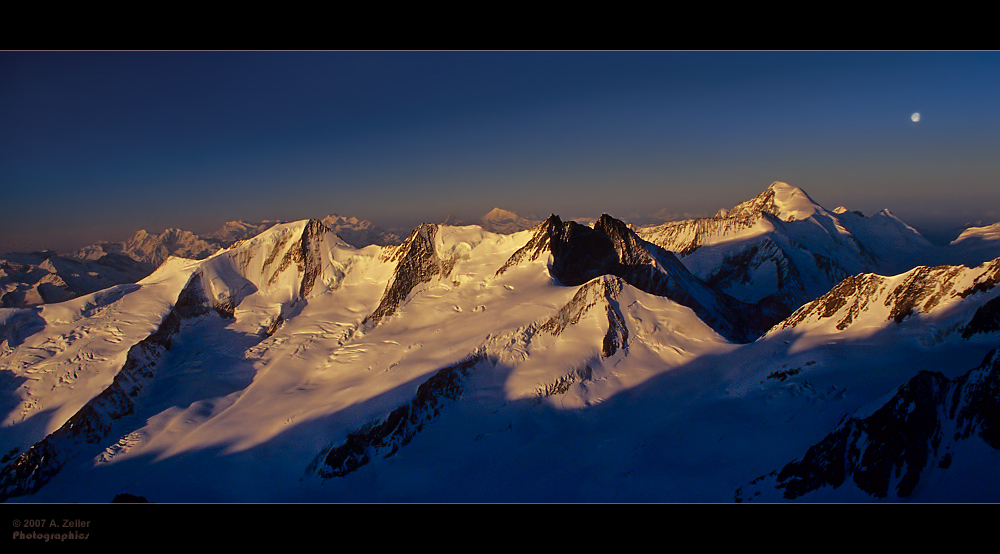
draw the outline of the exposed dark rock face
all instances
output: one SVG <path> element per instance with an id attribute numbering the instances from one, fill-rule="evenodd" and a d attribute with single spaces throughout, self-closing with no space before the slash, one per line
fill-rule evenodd
<path id="1" fill-rule="evenodd" d="M 819 319 L 834 317 L 845 305 L 850 305 L 848 312 L 842 320 L 838 323 L 837 328 L 843 330 L 865 309 L 875 296 L 884 282 L 884 278 L 874 275 L 859 275 L 846 278 L 828 293 L 797 310 L 780 325 L 782 329 L 792 328 L 813 314 Z"/>
<path id="2" fill-rule="evenodd" d="M 546 320 L 537 328 L 537 332 L 558 336 L 569 326 L 578 323 L 580 319 L 600 302 L 605 306 L 608 320 L 608 330 L 602 342 L 602 358 L 611 357 L 618 349 L 627 350 L 628 332 L 618 301 L 618 296 L 622 291 L 624 281 L 619 278 L 612 277 L 604 279 L 595 279 L 581 287 L 570 301 L 556 314 Z"/>
<path id="3" fill-rule="evenodd" d="M 0 463 L 6 463 L 11 460 L 16 456 L 19 451 L 19 447 L 14 447 L 0 459 Z"/>
<path id="4" fill-rule="evenodd" d="M 929 313 L 947 299 L 964 298 L 993 289 L 992 283 L 1000 278 L 1000 259 L 983 269 L 958 266 L 918 267 L 905 274 L 901 283 L 889 289 L 889 278 L 868 274 L 847 277 L 826 294 L 799 309 L 781 324 L 782 329 L 790 328 L 813 316 L 818 320 L 844 314 L 836 326 L 840 330 L 846 329 L 858 315 L 879 303 L 888 309 L 887 320 L 899 324 L 916 313 Z M 963 337 L 968 338 L 978 332 L 990 332 L 1000 329 L 997 311 L 1000 307 L 994 298 L 979 308 L 974 316 L 963 329 Z M 959 291 L 956 285 L 971 272 L 976 272 L 975 285 Z M 843 306 L 850 306 L 845 314 Z"/>
<path id="5" fill-rule="evenodd" d="M 986 357 L 983 363 L 976 369 L 954 380 L 948 417 L 955 419 L 955 440 L 962 440 L 977 435 L 991 447 L 1000 451 L 1000 351 L 994 349 Z"/>
<path id="6" fill-rule="evenodd" d="M 607 358 L 612 356 L 620 349 L 627 351 L 628 343 L 628 330 L 619 306 L 617 301 L 613 299 L 608 299 L 607 312 L 609 327 L 602 343 L 602 357 Z"/>
<path id="7" fill-rule="evenodd" d="M 1000 297 L 996 297 L 978 308 L 966 326 L 962 327 L 962 339 L 968 339 L 979 333 L 989 333 L 1000 331 Z"/>
<path id="8" fill-rule="evenodd" d="M 602 275 L 614 275 L 645 292 L 666 297 L 692 309 L 701 319 L 726 338 L 739 342 L 750 342 L 786 314 L 779 308 L 755 306 L 741 302 L 713 288 L 691 274 L 672 253 L 641 239 L 622 222 L 604 214 L 595 224 L 593 229 L 573 222 L 564 223 L 553 214 L 538 227 L 532 239 L 514 254 L 498 271 L 498 276 L 517 263 L 536 259 L 546 251 L 552 254 L 550 273 L 561 283 L 570 286 L 580 285 Z"/>
<path id="9" fill-rule="evenodd" d="M 295 235 L 285 234 L 275 243 L 270 245 L 259 276 L 249 274 L 250 262 L 258 252 L 257 246 L 225 254 L 233 261 L 238 274 L 227 274 L 222 292 L 212 293 L 201 269 L 194 273 L 179 296 L 175 308 L 182 317 L 193 317 L 213 310 L 226 319 L 235 319 L 236 308 L 246 296 L 255 292 L 258 288 L 251 279 L 258 281 L 266 279 L 269 285 L 273 285 L 283 275 L 293 270 L 298 272 L 299 278 L 295 300 L 307 298 L 314 288 L 317 281 L 321 276 L 323 265 L 322 244 L 333 235 L 319 220 L 309 220 L 296 240 L 289 245 Z"/>
<path id="10" fill-rule="evenodd" d="M 952 292 L 952 283 L 955 277 L 966 269 L 961 266 L 942 266 L 934 268 L 919 267 L 909 273 L 905 281 L 899 285 L 885 297 L 884 305 L 890 308 L 889 318 L 898 323 L 913 313 L 914 309 L 920 309 L 925 313 L 931 310 L 947 293 Z"/>
<path id="11" fill-rule="evenodd" d="M 537 400 L 539 400 L 544 397 L 559 395 L 568 392 L 573 384 L 577 382 L 585 382 L 593 380 L 593 370 L 589 365 L 585 365 L 577 369 L 561 376 L 549 383 L 536 389 Z"/>
<path id="12" fill-rule="evenodd" d="M 922 371 L 905 383 L 887 403 L 866 418 L 849 418 L 819 443 L 809 448 L 802 459 L 791 462 L 780 470 L 756 479 L 751 486 L 773 478 L 775 488 L 782 491 L 785 499 L 795 499 L 825 486 L 840 487 L 849 477 L 859 489 L 877 498 L 885 498 L 891 494 L 904 499 L 914 491 L 926 469 L 932 467 L 938 457 L 937 468 L 949 468 L 954 454 L 948 451 L 948 445 L 977 435 L 992 448 L 1000 450 L 1000 357 L 997 350 L 992 350 L 978 367 L 953 380 L 937 372 Z M 736 493 L 736 502 L 750 499 L 741 487 Z"/>
<path id="13" fill-rule="evenodd" d="M 802 368 L 794 368 L 786 370 L 778 370 L 771 373 L 767 376 L 767 379 L 777 379 L 782 382 L 789 377 L 800 373 Z"/>
<path id="14" fill-rule="evenodd" d="M 263 263 L 262 270 L 265 271 L 276 261 L 278 256 L 283 250 L 284 245 L 291 239 L 288 235 L 281 235 L 276 243 L 271 246 L 271 249 L 268 254 Z M 280 271 L 275 271 L 269 280 L 270 285 L 274 283 L 280 274 Z M 245 267 L 247 263 L 243 263 L 240 267 Z"/>
<path id="15" fill-rule="evenodd" d="M 389 251 L 386 260 L 397 262 L 396 268 L 376 309 L 364 320 L 363 324 L 377 323 L 395 312 L 417 285 L 428 282 L 435 276 L 445 273 L 444 263 L 437 255 L 434 244 L 437 228 L 435 224 L 422 224 L 414 230 L 402 244 Z"/>
<path id="16" fill-rule="evenodd" d="M 554 214 L 552 215 L 536 227 L 533 235 L 526 245 L 517 250 L 507 261 L 507 262 L 496 271 L 496 276 L 503 274 L 506 270 L 523 262 L 536 260 L 539 256 L 549 251 L 550 237 L 562 233 L 563 224 L 560 218 Z"/>
<path id="17" fill-rule="evenodd" d="M 958 293 L 960 297 L 965 298 L 970 295 L 990 290 L 998 283 L 1000 283 L 1000 257 L 990 262 L 984 273 L 977 278 L 973 286 Z"/>
<path id="18" fill-rule="evenodd" d="M 514 253 L 508 261 L 497 271 L 497 275 L 504 273 L 507 269 L 524 261 L 533 261 L 544 253 L 552 253 L 553 261 L 550 269 L 552 276 L 568 287 L 581 285 L 601 275 L 612 274 L 612 270 L 619 261 L 612 239 L 602 232 L 572 221 L 564 223 L 558 216 L 553 214 L 538 226 L 532 239 L 523 247 Z"/>
<path id="19" fill-rule="evenodd" d="M 175 304 L 174 309 L 181 318 L 191 318 L 209 312 L 209 302 L 201 286 L 202 275 L 200 271 L 191 275 L 185 286 L 179 294 Z"/>
<path id="20" fill-rule="evenodd" d="M 265 332 L 265 336 L 270 337 L 281 327 L 284 322 L 283 314 L 279 313 L 277 317 L 272 321 L 268 327 Z"/>
<path id="21" fill-rule="evenodd" d="M 388 457 L 396 453 L 399 448 L 408 444 L 423 427 L 439 416 L 446 405 L 459 398 L 464 388 L 464 383 L 478 363 L 486 361 L 486 355 L 476 354 L 454 365 L 443 368 L 418 387 L 416 394 L 410 402 L 393 410 L 384 420 L 377 424 L 349 435 L 344 443 L 330 450 L 317 472 L 324 478 L 343 477 L 370 462 L 373 457 L 380 455 Z"/>
<path id="22" fill-rule="evenodd" d="M 819 253 L 812 253 L 816 267 L 823 271 L 826 278 L 830 282 L 838 282 L 851 275 L 832 259 Z"/>
<path id="23" fill-rule="evenodd" d="M 269 280 L 272 285 L 283 272 L 294 264 L 301 275 L 301 280 L 299 288 L 299 297 L 307 298 L 322 270 L 322 258 L 320 250 L 325 234 L 331 232 L 320 220 L 310 219 L 297 242 L 289 248 Z M 275 246 L 265 262 L 265 267 L 270 266 L 284 242 Z"/>
<path id="24" fill-rule="evenodd" d="M 714 286 L 718 286 L 727 282 L 734 282 L 747 285 L 750 281 L 750 271 L 748 271 L 761 249 L 759 244 L 753 244 L 744 250 L 735 252 L 726 256 L 720 266 L 712 272 L 706 282 Z"/>

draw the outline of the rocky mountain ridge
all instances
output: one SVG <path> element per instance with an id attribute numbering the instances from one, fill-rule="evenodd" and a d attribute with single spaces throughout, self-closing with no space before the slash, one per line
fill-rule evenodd
<path id="1" fill-rule="evenodd" d="M 801 459 L 790 462 L 781 469 L 762 476 L 736 491 L 735 502 L 759 499 L 768 500 L 777 491 L 785 499 L 809 498 L 809 494 L 825 487 L 836 489 L 850 482 L 864 493 L 876 499 L 909 497 L 932 473 L 947 472 L 965 441 L 980 439 L 995 451 L 1000 451 L 1000 359 L 995 348 L 985 358 L 979 366 L 952 380 L 937 372 L 922 371 L 901 386 L 887 402 L 869 415 L 857 415 L 846 419 L 824 439 L 810 448 Z"/>
<path id="2" fill-rule="evenodd" d="M 966 319 L 974 309 L 973 317 L 960 326 L 952 326 L 955 332 L 962 332 L 967 338 L 981 329 L 988 329 L 993 322 L 992 311 L 998 291 L 994 289 L 1000 278 L 1000 258 L 973 268 L 957 266 L 920 267 L 898 276 L 886 277 L 873 274 L 865 274 L 848 277 L 819 299 L 804 305 L 780 324 L 773 332 L 808 326 L 814 328 L 827 328 L 835 322 L 835 331 L 842 331 L 865 327 L 877 329 L 889 322 L 899 324 L 910 317 L 951 311 L 955 315 Z"/>

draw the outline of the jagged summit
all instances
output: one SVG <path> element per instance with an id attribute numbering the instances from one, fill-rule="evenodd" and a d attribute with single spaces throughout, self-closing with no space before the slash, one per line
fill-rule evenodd
<path id="1" fill-rule="evenodd" d="M 438 225 L 425 223 L 417 227 L 402 244 L 389 251 L 385 257 L 386 261 L 395 262 L 397 265 L 378 306 L 364 321 L 365 324 L 376 324 L 387 316 L 392 315 L 417 285 L 428 282 L 436 275 L 447 275 L 451 268 L 443 263 L 435 250 L 435 241 L 438 231 Z"/>
<path id="2" fill-rule="evenodd" d="M 768 308 L 748 305 L 712 287 L 693 275 L 672 253 L 642 239 L 623 222 L 604 213 L 591 227 L 572 221 L 564 222 L 554 213 L 536 228 L 529 242 L 513 254 L 496 274 L 503 274 L 509 267 L 537 259 L 545 253 L 551 254 L 548 270 L 551 276 L 564 286 L 578 286 L 604 274 L 620 277 L 633 286 L 647 293 L 668 298 L 691 309 L 719 334 L 735 342 L 746 342 L 757 337 L 770 322 L 776 322 L 780 317 Z"/>

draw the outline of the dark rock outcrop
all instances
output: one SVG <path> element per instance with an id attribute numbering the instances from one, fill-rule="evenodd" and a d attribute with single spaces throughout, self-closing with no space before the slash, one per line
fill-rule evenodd
<path id="1" fill-rule="evenodd" d="M 762 482 L 772 483 L 786 499 L 795 499 L 826 486 L 838 488 L 849 479 L 862 491 L 876 498 L 885 498 L 891 495 L 901 499 L 911 495 L 927 470 L 935 466 L 944 469 L 951 466 L 953 455 L 949 445 L 977 436 L 992 448 L 1000 450 L 1000 356 L 996 349 L 989 353 L 978 367 L 951 381 L 939 372 L 922 371 L 898 388 L 895 395 L 885 404 L 866 418 L 850 417 L 823 440 L 808 449 L 803 458 L 789 463 L 780 470 L 754 480 L 750 485 L 760 487 Z M 737 503 L 755 497 L 741 488 L 735 492 Z"/>
<path id="2" fill-rule="evenodd" d="M 973 335 L 981 333 L 991 333 L 1000 331 L 1000 297 L 996 297 L 979 307 L 970 320 L 962 329 L 962 339 L 970 339 Z"/>
<path id="3" fill-rule="evenodd" d="M 602 358 L 608 358 L 620 349 L 627 350 L 628 330 L 618 300 L 618 295 L 622 292 L 624 281 L 616 276 L 603 279 L 595 279 L 582 286 L 570 301 L 558 313 L 541 323 L 537 328 L 537 332 L 558 337 L 568 326 L 577 324 L 581 318 L 599 303 L 604 306 L 608 321 L 608 329 L 602 342 Z"/>
<path id="4" fill-rule="evenodd" d="M 690 273 L 671 252 L 641 239 L 624 223 L 605 214 L 591 228 L 571 221 L 563 223 L 558 216 L 552 215 L 537 227 L 534 235 L 525 246 L 515 252 L 498 271 L 497 275 L 522 262 L 535 260 L 544 253 L 551 253 L 550 274 L 564 285 L 577 286 L 603 275 L 612 275 L 647 293 L 668 298 L 691 309 L 706 323 L 726 338 L 738 342 L 750 342 L 788 313 L 766 304 L 759 306 L 743 303 L 713 288 Z"/>
<path id="5" fill-rule="evenodd" d="M 885 283 L 885 278 L 875 275 L 868 275 L 849 276 L 823 296 L 803 306 L 782 322 L 780 329 L 786 329 L 794 327 L 809 317 L 814 315 L 819 319 L 834 317 L 844 306 L 850 305 L 848 312 L 837 324 L 838 329 L 843 330 L 872 302 L 880 288 Z"/>
<path id="6" fill-rule="evenodd" d="M 397 266 L 387 286 L 379 304 L 373 312 L 364 319 L 363 324 L 375 324 L 395 312 L 417 285 L 428 282 L 435 276 L 445 274 L 445 265 L 436 253 L 434 241 L 438 228 L 433 224 L 422 224 L 414 230 L 402 244 L 388 251 L 386 261 L 397 262 Z"/>
<path id="7" fill-rule="evenodd" d="M 951 290 L 954 279 L 967 268 L 960 266 L 942 266 L 933 268 L 919 267 L 909 272 L 905 280 L 890 292 L 886 297 L 884 305 L 890 308 L 889 318 L 900 324 L 905 318 L 913 314 L 914 310 L 928 312 L 942 300 Z"/>
<path id="8" fill-rule="evenodd" d="M 282 273 L 294 264 L 301 276 L 301 280 L 298 293 L 300 298 L 307 298 L 322 270 L 322 258 L 320 250 L 325 234 L 331 232 L 320 220 L 310 219 L 304 228 L 299 240 L 288 249 L 269 280 L 270 283 L 274 283 Z M 270 265 L 283 243 L 278 243 L 265 262 L 265 267 Z"/>
<path id="9" fill-rule="evenodd" d="M 458 399 L 463 391 L 465 379 L 469 376 L 476 365 L 487 360 L 485 355 L 477 354 L 451 366 L 441 369 L 419 386 L 415 395 L 410 402 L 395 409 L 381 422 L 348 435 L 346 441 L 328 452 L 318 470 L 319 475 L 325 478 L 344 477 L 368 463 L 376 456 L 390 457 L 401 447 L 407 445 L 424 426 L 438 417 L 447 404 Z"/>
<path id="10" fill-rule="evenodd" d="M 820 320 L 837 316 L 840 320 L 835 327 L 839 330 L 845 330 L 861 313 L 873 308 L 881 311 L 883 305 L 887 312 L 886 320 L 899 324 L 918 313 L 930 313 L 948 299 L 959 298 L 962 303 L 974 295 L 988 293 L 1000 277 L 1000 258 L 987 265 L 974 268 L 960 266 L 917 267 L 901 276 L 901 280 L 892 287 L 892 278 L 871 274 L 865 274 L 848 277 L 832 288 L 828 293 L 798 309 L 780 325 L 780 329 L 792 328 L 810 318 Z M 975 314 L 961 332 L 966 339 L 977 333 L 994 331 L 1000 329 L 997 301 L 995 297 L 979 307 Z M 974 284 L 959 291 L 959 284 L 971 275 L 975 275 Z"/>

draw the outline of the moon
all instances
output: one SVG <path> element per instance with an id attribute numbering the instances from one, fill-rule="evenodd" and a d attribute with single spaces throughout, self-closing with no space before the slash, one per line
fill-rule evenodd
<path id="1" fill-rule="evenodd" d="M 911 117 L 911 120 L 914 122 L 918 122 L 920 119 L 920 114 L 918 113 L 913 113 Z"/>

